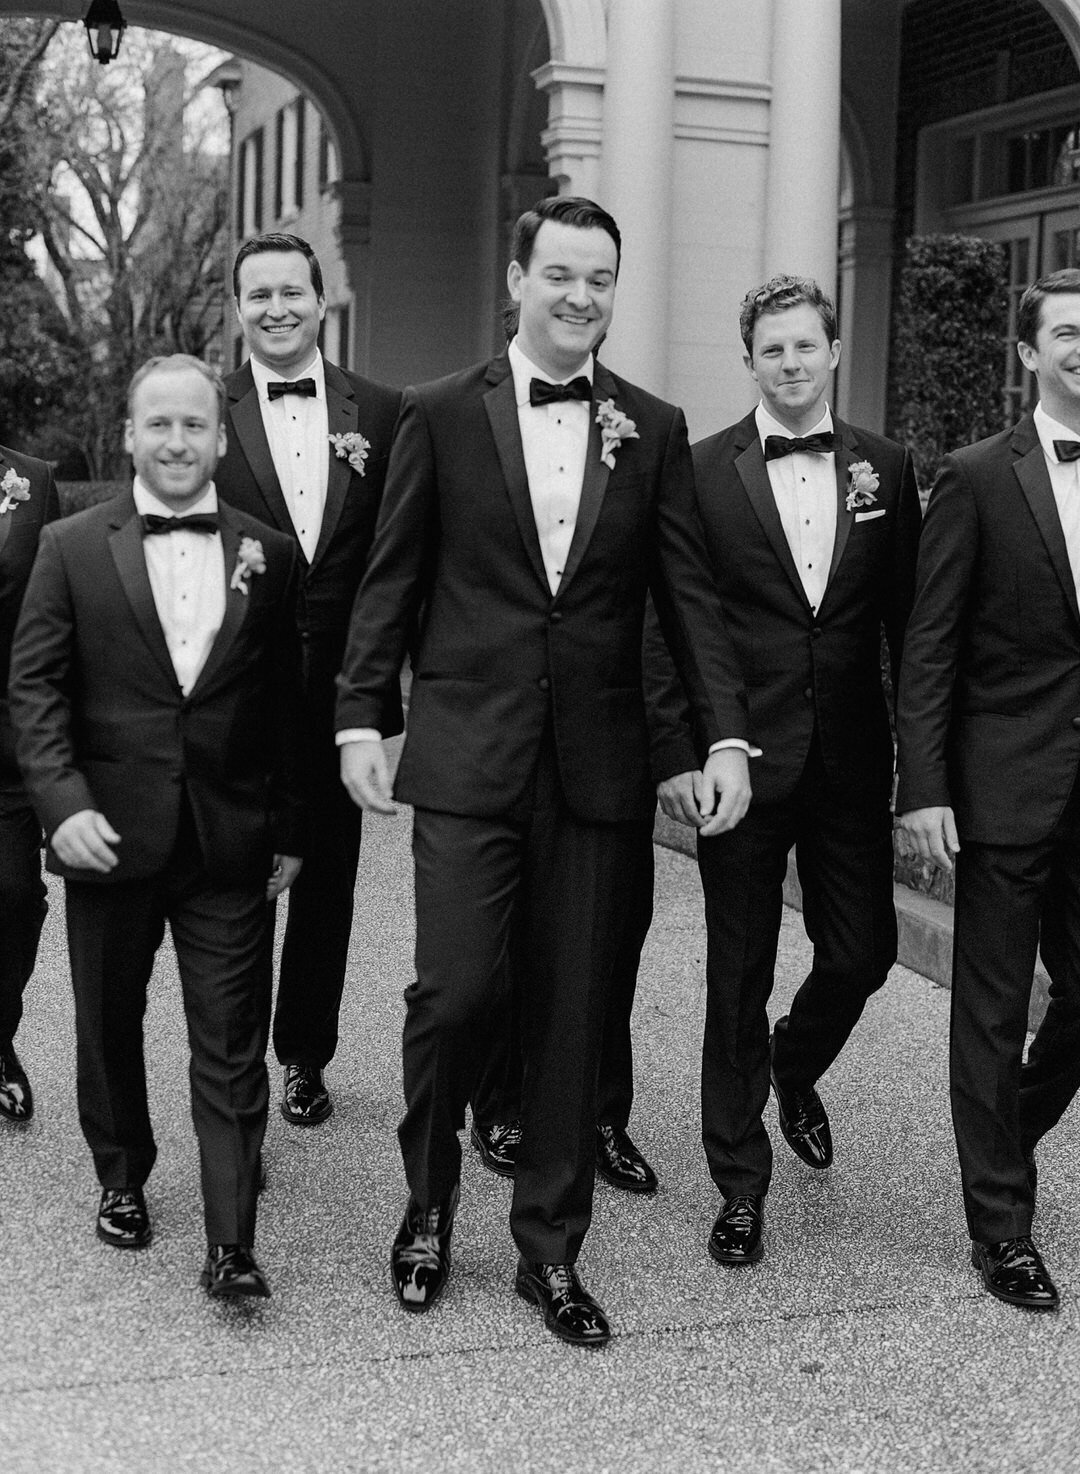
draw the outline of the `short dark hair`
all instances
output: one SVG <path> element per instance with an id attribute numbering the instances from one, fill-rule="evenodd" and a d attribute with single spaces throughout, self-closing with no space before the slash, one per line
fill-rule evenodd
<path id="1" fill-rule="evenodd" d="M 127 398 L 127 417 L 132 418 L 135 393 L 143 381 L 158 370 L 171 371 L 190 369 L 197 371 L 214 389 L 219 424 L 224 422 L 226 411 L 226 393 L 223 380 L 216 370 L 202 360 L 192 355 L 178 353 L 170 355 L 158 355 L 147 360 L 134 372 L 129 384 Z"/>
<path id="2" fill-rule="evenodd" d="M 826 336 L 830 344 L 837 339 L 837 314 L 833 302 L 814 279 L 778 273 L 762 285 L 748 292 L 741 303 L 739 321 L 740 333 L 747 353 L 752 355 L 754 329 L 760 317 L 770 313 L 777 313 L 806 303 L 818 311 Z"/>
<path id="3" fill-rule="evenodd" d="M 552 195 L 544 197 L 518 218 L 514 228 L 511 247 L 511 259 L 517 262 L 523 271 L 528 270 L 537 235 L 542 224 L 548 220 L 582 229 L 600 228 L 610 235 L 616 247 L 616 277 L 621 263 L 621 234 L 614 218 L 593 201 L 585 197 Z M 510 299 L 503 310 L 503 326 L 508 341 L 516 334 L 519 315 L 519 305 Z"/>
<path id="4" fill-rule="evenodd" d="M 1020 300 L 1017 317 L 1017 340 L 1034 348 L 1041 321 L 1043 303 L 1047 296 L 1059 294 L 1080 294 L 1080 268 L 1073 267 L 1063 269 L 1037 279 L 1026 288 Z"/>
<path id="5" fill-rule="evenodd" d="M 294 234 L 269 232 L 252 237 L 241 246 L 237 253 L 233 266 L 233 285 L 234 297 L 239 301 L 239 288 L 240 267 L 249 257 L 265 253 L 298 252 L 308 260 L 312 284 L 318 298 L 325 296 L 321 266 L 314 250 L 306 240 Z"/>

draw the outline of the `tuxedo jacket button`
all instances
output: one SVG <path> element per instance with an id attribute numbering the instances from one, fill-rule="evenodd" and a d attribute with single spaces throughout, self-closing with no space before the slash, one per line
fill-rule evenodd
<path id="1" fill-rule="evenodd" d="M 550 689 L 550 680 L 546 677 L 541 677 L 538 682 L 539 689 L 546 692 Z"/>
<path id="2" fill-rule="evenodd" d="M 552 611 L 549 615 L 549 623 L 556 623 L 561 622 L 563 616 L 560 611 Z"/>
<path id="3" fill-rule="evenodd" d="M 1074 717 L 1071 723 L 1074 729 L 1080 730 L 1080 717 Z"/>
<path id="4" fill-rule="evenodd" d="M 811 701 L 814 695 L 813 688 L 808 686 L 804 691 L 804 696 L 806 700 Z"/>

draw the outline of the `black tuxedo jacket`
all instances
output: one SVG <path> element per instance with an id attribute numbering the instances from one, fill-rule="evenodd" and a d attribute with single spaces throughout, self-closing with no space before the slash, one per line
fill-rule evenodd
<path id="1" fill-rule="evenodd" d="M 26 593 L 12 653 L 11 699 L 20 765 L 32 800 L 48 836 L 69 816 L 84 809 L 100 810 L 121 836 L 118 864 L 108 876 L 64 867 L 49 847 L 49 870 L 83 880 L 121 881 L 154 875 L 168 863 L 176 840 L 182 792 L 186 788 L 208 873 L 229 886 L 266 880 L 273 852 L 303 853 L 304 759 L 299 732 L 301 695 L 295 611 L 299 582 L 293 541 L 220 503 L 226 580 L 235 570 L 240 537 L 257 538 L 265 551 L 266 570 L 247 579 L 247 593 L 227 588 L 224 620 L 198 680 L 186 698 L 180 691 L 153 599 L 133 497 L 129 492 L 45 529 Z"/>
<path id="2" fill-rule="evenodd" d="M 905 627 L 912 601 L 921 512 L 911 457 L 897 443 L 833 419 L 842 444 L 836 454 L 837 504 L 836 536 L 826 589 L 816 616 L 812 614 L 781 523 L 752 412 L 736 424 L 696 444 L 693 449 L 698 505 L 728 627 L 746 681 L 752 739 L 763 751 L 750 767 L 755 802 L 778 802 L 791 793 L 804 769 L 815 728 L 829 779 L 856 794 L 888 798 L 893 769 L 893 747 L 880 670 L 881 630 L 885 628 L 894 674 L 899 668 Z M 682 698 L 662 651 L 652 639 L 647 671 L 656 781 L 696 767 Z M 852 463 L 868 460 L 880 478 L 874 504 L 850 512 L 846 507 Z"/>
<path id="3" fill-rule="evenodd" d="M 227 448 L 214 477 L 219 494 L 234 507 L 274 527 L 295 540 L 303 570 L 298 618 L 302 642 L 305 689 L 317 730 L 329 730 L 333 717 L 334 680 L 341 667 L 352 605 L 367 562 L 382 496 L 389 453 L 401 400 L 400 392 L 349 373 L 324 360 L 329 433 L 360 432 L 371 446 L 361 475 L 327 445 L 328 467 L 327 493 L 319 539 L 310 565 L 303 554 L 275 470 L 250 366 L 246 363 L 227 379 Z M 389 693 L 379 728 L 389 735 L 402 731 L 400 692 L 396 685 Z"/>
<path id="4" fill-rule="evenodd" d="M 909 629 L 900 684 L 898 813 L 939 804 L 953 806 L 961 840 L 1011 845 L 1036 843 L 1050 834 L 1068 799 L 1080 764 L 1080 610 L 1046 462 L 1031 416 L 1025 416 L 1015 428 L 946 456 L 931 495 L 919 554 L 917 598 Z"/>
<path id="5" fill-rule="evenodd" d="M 411 619 L 422 605 L 407 734 L 395 785 L 399 798 L 424 808 L 484 817 L 514 812 L 526 799 L 545 725 L 550 718 L 565 797 L 578 818 L 604 822 L 650 816 L 656 804 L 649 771 L 641 666 L 642 621 L 650 588 L 708 740 L 747 735 L 742 682 L 713 589 L 694 504 L 692 468 L 683 413 L 596 365 L 593 404 L 609 399 L 635 422 L 640 438 L 622 442 L 612 472 L 600 461 L 601 435 L 592 415 L 577 522 L 559 592 L 551 597 L 530 500 L 510 364 L 505 355 L 445 379 L 406 391 L 374 548 L 354 612 L 338 705 L 337 728 L 378 726 L 378 715 L 405 653 Z"/>
<path id="6" fill-rule="evenodd" d="M 59 517 L 60 510 L 52 472 L 46 462 L 0 447 L 0 479 L 11 469 L 29 481 L 29 500 L 17 503 L 0 518 L 0 788 L 20 787 L 22 782 L 17 763 L 7 694 L 11 651 L 16 624 L 43 526 Z"/>

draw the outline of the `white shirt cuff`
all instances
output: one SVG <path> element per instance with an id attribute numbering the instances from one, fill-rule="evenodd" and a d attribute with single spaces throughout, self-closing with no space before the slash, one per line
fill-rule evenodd
<path id="1" fill-rule="evenodd" d="M 377 729 L 365 728 L 358 728 L 354 729 L 344 729 L 336 733 L 335 742 L 339 746 L 362 741 L 382 741 L 381 734 Z"/>
<path id="2" fill-rule="evenodd" d="M 731 738 L 721 740 L 712 744 L 709 749 L 709 754 L 721 750 L 729 748 L 737 748 L 744 751 L 748 757 L 758 757 L 762 755 L 762 749 L 753 746 L 744 740 Z"/>

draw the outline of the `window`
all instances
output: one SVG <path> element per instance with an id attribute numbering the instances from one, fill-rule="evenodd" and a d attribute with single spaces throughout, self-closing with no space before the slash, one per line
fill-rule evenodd
<path id="1" fill-rule="evenodd" d="M 318 180 L 320 192 L 328 187 L 339 179 L 339 171 L 336 148 L 327 128 L 325 120 L 320 117 L 319 154 L 319 169 Z"/>
<path id="2" fill-rule="evenodd" d="M 275 180 L 274 212 L 276 220 L 291 219 L 303 208 L 304 160 L 304 97 L 297 97 L 294 101 L 279 111 L 276 120 Z"/>
<path id="3" fill-rule="evenodd" d="M 239 148 L 237 194 L 237 234 L 242 240 L 262 230 L 263 222 L 263 172 L 264 130 L 260 127 L 245 139 Z"/>

